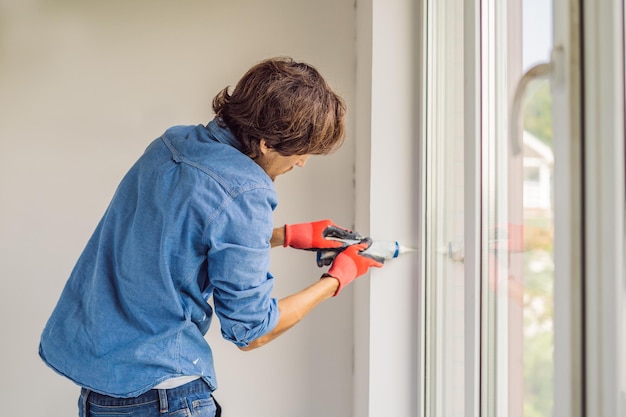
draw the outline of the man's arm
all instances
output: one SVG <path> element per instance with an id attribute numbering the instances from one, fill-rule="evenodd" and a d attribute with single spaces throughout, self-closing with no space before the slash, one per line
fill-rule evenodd
<path id="1" fill-rule="evenodd" d="M 332 297 L 336 292 L 339 286 L 339 281 L 332 277 L 324 277 L 305 289 L 295 294 L 286 297 L 278 301 L 278 306 L 280 313 L 280 317 L 276 326 L 273 330 L 251 342 L 248 346 L 239 348 L 245 352 L 262 346 L 277 338 L 296 324 L 317 306 L 322 302 Z"/>
<path id="2" fill-rule="evenodd" d="M 284 242 L 285 234 L 285 228 L 286 227 L 282 226 L 281 227 L 277 227 L 273 229 L 273 232 L 270 240 L 270 244 L 272 248 L 278 246 L 283 246 Z"/>
<path id="3" fill-rule="evenodd" d="M 280 312 L 279 320 L 275 328 L 268 333 L 252 341 L 246 347 L 240 347 L 241 350 L 248 351 L 262 346 L 273 340 L 291 328 L 322 302 L 338 294 L 342 288 L 367 272 L 371 266 L 381 268 L 383 264 L 374 259 L 360 254 L 368 248 L 372 240 L 350 246 L 338 254 L 327 273 L 317 282 L 301 291 L 278 301 L 278 308 Z"/>
<path id="4" fill-rule="evenodd" d="M 278 337 L 299 322 L 305 316 L 318 305 L 335 294 L 338 288 L 339 284 L 338 280 L 331 277 L 327 277 L 321 279 L 305 289 L 297 293 L 286 297 L 278 301 L 278 306 L 280 313 L 279 321 L 273 330 L 251 342 L 248 346 L 239 348 L 245 351 L 253 350 L 266 344 Z M 274 228 L 270 241 L 271 247 L 283 246 L 285 235 L 285 226 Z"/>

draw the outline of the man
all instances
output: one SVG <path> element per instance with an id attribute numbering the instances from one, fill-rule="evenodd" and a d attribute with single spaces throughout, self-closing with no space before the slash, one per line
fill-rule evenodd
<path id="1" fill-rule="evenodd" d="M 212 100 L 216 117 L 206 126 L 174 126 L 153 142 L 122 180 L 110 204 L 79 259 L 41 336 L 40 356 L 51 367 L 82 387 L 79 403 L 80 416 L 110 414 L 136 416 L 164 416 L 179 412 L 197 416 L 219 416 L 219 407 L 211 395 L 217 386 L 211 349 L 204 338 L 215 310 L 223 336 L 244 350 L 257 348 L 277 338 L 323 301 L 338 294 L 342 288 L 373 266 L 379 267 L 383 264 L 360 254 L 369 244 L 366 239 L 351 247 L 331 237 L 345 237 L 359 240 L 360 236 L 327 220 L 273 228 L 272 213 L 277 204 L 273 180 L 296 166 L 304 166 L 310 154 L 328 154 L 340 146 L 344 136 L 345 105 L 312 66 L 283 58 L 266 60 L 249 69 L 230 94 L 226 88 Z M 277 246 L 337 253 L 327 273 L 304 290 L 280 300 L 272 299 L 273 278 L 269 271 L 269 248 Z M 213 295 L 213 309 L 207 301 Z"/>

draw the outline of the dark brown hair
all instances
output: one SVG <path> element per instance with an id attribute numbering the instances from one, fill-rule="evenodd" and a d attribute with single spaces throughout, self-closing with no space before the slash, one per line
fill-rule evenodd
<path id="1" fill-rule="evenodd" d="M 240 80 L 231 94 L 227 87 L 217 94 L 213 100 L 213 108 L 218 118 L 219 123 L 228 127 L 241 143 L 243 152 L 255 160 L 260 155 L 259 144 L 261 139 L 265 139 L 267 146 L 284 156 L 311 154 L 328 154 L 340 147 L 344 139 L 346 106 L 343 100 L 333 92 L 317 70 L 308 64 L 295 62 L 292 58 L 272 58 L 259 63 L 250 69 Z"/>

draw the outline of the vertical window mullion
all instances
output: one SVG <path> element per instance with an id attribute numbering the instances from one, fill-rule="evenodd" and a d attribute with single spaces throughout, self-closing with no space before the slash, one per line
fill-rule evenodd
<path id="1" fill-rule="evenodd" d="M 479 417 L 481 392 L 480 374 L 481 294 L 481 240 L 481 230 L 482 226 L 481 215 L 482 199 L 481 186 L 481 86 L 481 0 L 469 0 L 464 2 L 464 74 L 466 79 L 464 92 L 465 108 L 465 185 L 464 189 L 466 214 L 464 245 L 465 249 L 465 314 L 465 417 Z"/>

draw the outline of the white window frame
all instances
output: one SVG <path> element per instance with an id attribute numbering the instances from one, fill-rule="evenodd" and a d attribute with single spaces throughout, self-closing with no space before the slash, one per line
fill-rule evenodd
<path id="1" fill-rule="evenodd" d="M 625 415 L 626 366 L 624 358 L 624 325 L 619 319 L 626 301 L 624 275 L 624 141 L 623 1 L 619 0 L 581 0 L 585 14 L 581 14 L 576 1 L 554 0 L 554 16 L 572 16 L 568 19 L 555 19 L 552 85 L 553 104 L 567 110 L 554 114 L 554 122 L 563 133 L 561 139 L 555 138 L 555 222 L 555 417 L 568 417 Z M 364 0 L 357 3 L 357 66 L 356 147 L 356 229 L 377 237 L 397 239 L 422 248 L 420 223 L 425 215 L 421 187 L 419 128 L 423 114 L 419 99 L 419 83 L 425 81 L 419 65 L 425 34 L 415 22 L 424 22 L 423 2 L 404 0 Z M 423 272 L 418 254 L 390 262 L 383 270 L 371 272 L 371 278 L 355 282 L 355 369 L 354 416 L 422 416 L 425 390 L 423 317 L 424 293 Z M 481 403 L 486 387 L 480 380 L 480 292 L 482 219 L 480 193 L 481 144 L 471 141 L 465 149 L 466 197 L 465 247 L 466 287 L 466 417 L 485 416 Z M 466 138 L 480 137 L 480 43 L 480 0 L 465 1 L 466 70 Z M 566 104 L 581 99 L 581 71 L 575 66 L 583 57 L 585 68 L 584 99 L 586 113 L 582 124 L 579 110 Z M 585 26 L 584 57 L 578 49 L 581 17 Z M 383 156 L 399 144 L 411 157 L 394 153 L 392 158 Z M 398 173 L 401 184 L 388 184 L 392 172 Z M 391 191 L 395 188 L 414 193 L 403 197 Z M 414 174 L 415 181 L 407 181 L 405 176 Z M 584 157 L 584 174 L 580 169 Z"/>
<path id="2" fill-rule="evenodd" d="M 583 155 L 584 161 L 583 183 L 584 187 L 584 326 L 585 330 L 584 359 L 584 384 L 586 415 L 610 416 L 625 415 L 626 411 L 623 401 L 625 346 L 621 321 L 625 287 L 624 264 L 624 29 L 624 2 L 619 0 L 582 0 L 583 29 L 584 107 Z"/>

